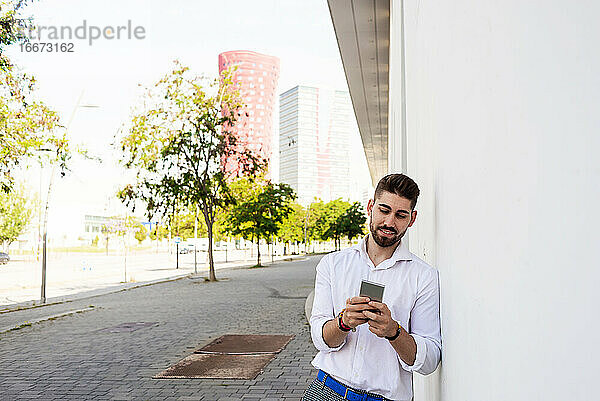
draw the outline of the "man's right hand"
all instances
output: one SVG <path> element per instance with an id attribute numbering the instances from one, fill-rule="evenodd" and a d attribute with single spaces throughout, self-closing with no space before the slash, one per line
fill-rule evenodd
<path id="1" fill-rule="evenodd" d="M 346 307 L 342 317 L 342 320 L 345 325 L 351 328 L 354 328 L 362 324 L 366 323 L 369 319 L 364 316 L 363 311 L 367 310 L 371 310 L 374 308 L 368 304 L 371 298 L 365 297 L 354 297 L 346 300 Z"/>

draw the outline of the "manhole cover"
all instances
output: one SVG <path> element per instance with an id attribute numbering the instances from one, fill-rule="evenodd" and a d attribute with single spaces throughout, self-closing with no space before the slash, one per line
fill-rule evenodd
<path id="1" fill-rule="evenodd" d="M 115 326 L 102 329 L 98 330 L 98 332 L 118 333 L 121 332 L 132 332 L 144 328 L 156 325 L 159 322 L 131 322 L 127 323 L 123 323 Z"/>
<path id="2" fill-rule="evenodd" d="M 276 355 L 270 352 L 270 354 L 248 355 L 199 354 L 192 354 L 154 377 L 156 379 L 191 378 L 237 379 L 251 380 L 255 379 L 262 370 Z"/>
<path id="3" fill-rule="evenodd" d="M 223 335 L 200 349 L 195 351 L 195 353 L 217 354 L 227 354 L 231 355 L 242 354 L 254 354 L 279 353 L 291 340 L 295 336 L 281 335 Z"/>

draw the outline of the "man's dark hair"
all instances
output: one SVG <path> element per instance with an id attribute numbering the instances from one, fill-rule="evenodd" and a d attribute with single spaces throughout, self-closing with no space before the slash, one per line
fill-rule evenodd
<path id="1" fill-rule="evenodd" d="M 411 203 L 411 209 L 414 211 L 420 191 L 417 184 L 409 177 L 403 174 L 389 174 L 380 179 L 377 185 L 374 196 L 374 200 L 378 199 L 383 191 L 389 192 L 408 199 Z"/>

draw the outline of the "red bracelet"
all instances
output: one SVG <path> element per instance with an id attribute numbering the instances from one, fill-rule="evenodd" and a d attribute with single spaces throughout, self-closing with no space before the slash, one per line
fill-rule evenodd
<path id="1" fill-rule="evenodd" d="M 343 322 L 343 314 L 345 310 L 346 309 L 342 309 L 338 315 L 338 326 L 340 330 L 347 332 L 352 330 L 352 328 L 348 326 L 346 326 Z"/>

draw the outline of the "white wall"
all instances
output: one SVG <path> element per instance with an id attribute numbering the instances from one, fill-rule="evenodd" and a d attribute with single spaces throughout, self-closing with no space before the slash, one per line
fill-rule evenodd
<path id="1" fill-rule="evenodd" d="M 600 161 L 600 53 L 598 49 L 600 2 L 455 0 L 451 2 L 405 2 L 407 135 L 407 173 L 418 181 L 422 190 L 416 227 L 410 235 L 410 247 L 440 269 L 443 346 L 443 362 L 440 372 L 426 378 L 415 378 L 416 400 L 472 401 L 598 400 L 597 379 L 599 348 L 600 265 L 598 258 L 600 215 Z M 391 75 L 398 72 L 398 29 L 392 29 Z M 399 118 L 398 87 L 391 84 L 391 95 L 395 100 L 390 119 Z M 399 1 L 393 0 L 392 21 L 398 20 Z"/>

